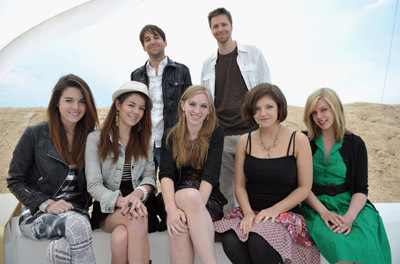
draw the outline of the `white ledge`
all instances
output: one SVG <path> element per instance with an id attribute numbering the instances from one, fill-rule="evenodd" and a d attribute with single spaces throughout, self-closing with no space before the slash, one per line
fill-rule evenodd
<path id="1" fill-rule="evenodd" d="M 11 194 L 1 194 L 0 205 L 2 209 L 2 214 L 0 217 L 0 234 L 5 234 L 2 238 L 2 249 L 4 249 L 4 259 L 0 259 L 0 264 L 18 264 L 23 263 L 40 264 L 45 262 L 48 241 L 38 242 L 23 237 L 19 229 L 18 222 L 18 216 L 10 217 L 10 213 L 14 211 L 17 201 Z M 392 252 L 392 263 L 400 263 L 400 247 L 400 203 L 376 203 L 375 206 L 379 212 L 383 220 L 389 240 Z M 169 240 L 167 231 L 149 234 L 151 258 L 154 264 L 163 263 L 169 263 Z M 111 259 L 110 244 L 110 235 L 99 230 L 93 231 L 93 245 L 97 264 L 109 264 Z M 225 264 L 230 262 L 224 253 L 221 243 L 215 243 L 216 253 L 217 253 L 218 263 Z M 321 257 L 321 263 L 328 263 L 325 259 Z M 196 263 L 201 263 L 196 255 Z M 8 213 L 8 217 L 3 214 Z"/>

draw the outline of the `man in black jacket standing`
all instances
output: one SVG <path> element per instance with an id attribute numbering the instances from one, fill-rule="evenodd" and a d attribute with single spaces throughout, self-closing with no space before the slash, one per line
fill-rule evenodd
<path id="1" fill-rule="evenodd" d="M 138 68 L 131 73 L 131 80 L 141 82 L 147 85 L 149 90 L 150 95 L 153 101 L 153 108 L 151 114 L 153 127 L 152 134 L 152 138 L 155 167 L 156 173 L 160 163 L 160 158 L 161 140 L 165 131 L 175 125 L 178 119 L 178 108 L 180 97 L 188 87 L 192 85 L 189 69 L 185 65 L 173 61 L 165 55 L 165 48 L 167 45 L 165 34 L 162 29 L 155 25 L 145 25 L 141 31 L 139 37 L 144 51 L 148 53 L 149 59 L 144 66 Z"/>

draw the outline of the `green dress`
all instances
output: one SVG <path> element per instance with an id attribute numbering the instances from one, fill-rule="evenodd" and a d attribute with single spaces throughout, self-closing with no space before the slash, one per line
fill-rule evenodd
<path id="1" fill-rule="evenodd" d="M 336 263 L 339 261 L 345 261 L 361 263 L 382 264 L 391 263 L 391 257 L 390 248 L 388 240 L 381 217 L 371 204 L 366 203 L 353 224 L 352 229 L 349 235 L 338 234 L 328 229 L 318 213 L 311 208 L 305 201 L 301 208 L 308 227 L 309 234 L 314 240 L 321 253 L 329 263 Z M 318 148 L 313 157 L 313 183 L 324 185 L 333 184 L 339 185 L 345 183 L 346 177 L 346 166 L 339 152 L 343 142 L 335 142 L 329 156 L 328 163 L 325 162 L 325 153 L 321 136 L 316 139 L 316 144 Z M 344 215 L 347 211 L 349 207 L 351 199 L 351 192 L 346 192 L 334 196 L 324 195 L 316 196 L 319 200 L 327 209 L 340 215 Z"/>

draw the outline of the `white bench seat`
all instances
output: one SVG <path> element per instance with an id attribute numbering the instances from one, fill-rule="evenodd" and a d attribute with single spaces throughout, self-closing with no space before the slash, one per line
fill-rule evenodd
<path id="1" fill-rule="evenodd" d="M 13 257 L 13 261 L 5 264 L 10 264 L 12 263 L 17 264 L 21 263 L 40 264 L 45 263 L 47 247 L 49 241 L 34 241 L 26 238 L 22 235 L 18 226 L 19 217 L 13 217 L 11 220 L 11 229 L 13 245 L 12 255 Z M 162 232 L 157 232 L 149 234 L 150 249 L 152 262 L 155 264 L 162 263 L 169 263 L 169 236 L 167 231 Z M 95 230 L 93 233 L 93 247 L 95 252 L 96 262 L 98 264 L 109 264 L 111 259 L 110 242 L 110 234 L 104 232 L 100 230 Z M 218 261 L 218 263 L 230 263 L 223 251 L 221 243 L 215 243 Z M 196 255 L 196 263 L 200 263 Z"/>
<path id="2" fill-rule="evenodd" d="M 12 217 L 5 227 L 4 237 L 5 259 L 5 264 L 23 264 L 27 263 L 34 264 L 40 264 L 45 263 L 48 241 L 39 242 L 28 239 L 22 236 L 18 226 L 18 217 Z M 392 263 L 400 263 L 400 235 L 400 203 L 385 204 L 379 203 L 374 205 L 382 216 L 391 247 L 392 253 Z M 149 234 L 151 258 L 154 264 L 165 263 L 169 263 L 169 252 L 168 231 Z M 93 231 L 93 245 L 97 264 L 109 264 L 111 259 L 110 244 L 110 234 L 105 233 L 100 230 Z M 215 243 L 216 253 L 217 253 L 218 263 L 225 264 L 230 262 L 224 253 L 221 243 Z M 327 262 L 321 255 L 321 263 L 326 264 Z M 200 262 L 196 255 L 196 264 Z"/>

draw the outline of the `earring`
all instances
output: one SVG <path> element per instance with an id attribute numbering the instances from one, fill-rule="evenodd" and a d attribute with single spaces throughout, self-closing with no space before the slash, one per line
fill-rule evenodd
<path id="1" fill-rule="evenodd" d="M 138 126 L 138 127 L 137 131 L 140 132 L 141 130 L 141 123 L 139 121 Z"/>
<path id="2" fill-rule="evenodd" d="M 115 119 L 116 127 L 119 127 L 119 110 L 117 110 L 116 113 Z"/>

